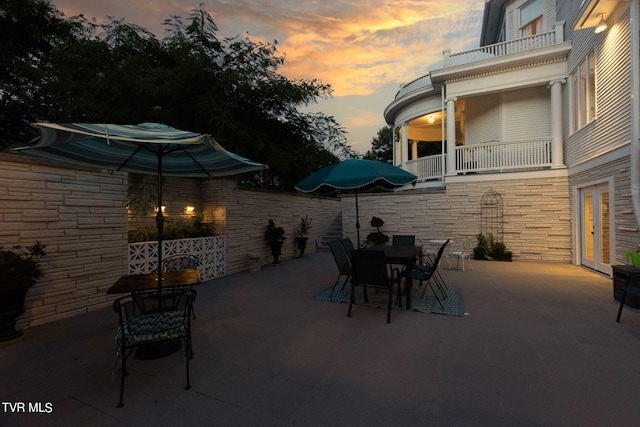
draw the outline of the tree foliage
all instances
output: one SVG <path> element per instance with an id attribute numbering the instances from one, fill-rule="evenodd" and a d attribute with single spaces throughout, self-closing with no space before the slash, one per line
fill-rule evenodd
<path id="1" fill-rule="evenodd" d="M 388 162 L 393 160 L 393 129 L 389 126 L 384 126 L 378 130 L 377 135 L 371 140 L 371 150 L 365 154 L 364 158 L 372 160 L 376 160 Z"/>
<path id="2" fill-rule="evenodd" d="M 160 122 L 181 129 L 212 134 L 226 149 L 270 166 L 269 174 L 278 177 L 282 187 L 291 188 L 311 172 L 354 154 L 346 142 L 346 133 L 334 117 L 319 113 L 302 113 L 298 109 L 332 95 L 331 86 L 318 80 L 290 80 L 277 71 L 285 62 L 285 56 L 277 51 L 277 42 L 254 41 L 248 35 L 220 38 L 213 18 L 201 7 L 192 11 L 187 21 L 174 15 L 165 20 L 165 35 L 161 40 L 142 27 L 111 18 L 104 24 L 96 24 L 81 16 L 66 18 L 46 0 L 0 0 L 0 144 L 4 147 L 32 136 L 27 124 L 33 121 L 124 123 Z"/>

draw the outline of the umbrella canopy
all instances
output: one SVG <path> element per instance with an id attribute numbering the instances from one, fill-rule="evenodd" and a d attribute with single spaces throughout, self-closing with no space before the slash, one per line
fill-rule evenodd
<path id="1" fill-rule="evenodd" d="M 40 130 L 40 137 L 32 146 L 16 149 L 26 154 L 51 159 L 69 162 L 80 166 L 97 167 L 120 171 L 144 174 L 156 174 L 160 172 L 168 176 L 195 177 L 223 177 L 267 168 L 267 166 L 226 151 L 209 135 L 184 131 L 156 123 L 145 123 L 137 125 L 96 124 L 76 123 L 36 123 L 32 125 Z M 157 167 L 159 157 L 162 161 L 162 168 Z"/>
<path id="2" fill-rule="evenodd" d="M 184 131 L 156 123 L 144 123 L 136 125 L 97 124 L 79 123 L 36 123 L 32 125 L 40 130 L 40 136 L 32 145 L 15 149 L 22 153 L 44 158 L 68 162 L 79 166 L 94 167 L 126 172 L 158 175 L 158 206 L 162 206 L 162 175 L 185 177 L 221 177 L 259 170 L 267 169 L 267 166 L 226 151 L 209 135 Z M 162 232 L 164 221 L 162 209 L 158 209 L 156 220 L 158 231 L 158 260 L 159 288 L 161 287 L 162 265 Z"/>
<path id="3" fill-rule="evenodd" d="M 358 238 L 358 247 L 360 246 L 358 200 L 358 192 L 371 190 L 376 188 L 391 189 L 416 182 L 416 176 L 404 170 L 389 164 L 379 161 L 359 159 L 348 159 L 319 170 L 298 183 L 295 187 L 298 191 L 305 193 L 320 193 L 351 192 L 356 194 L 356 226 Z"/>

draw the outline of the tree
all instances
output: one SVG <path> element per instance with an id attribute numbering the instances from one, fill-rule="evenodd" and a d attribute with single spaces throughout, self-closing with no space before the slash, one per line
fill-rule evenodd
<path id="1" fill-rule="evenodd" d="M 388 162 L 393 160 L 393 129 L 389 126 L 384 126 L 383 128 L 379 129 L 376 136 L 372 139 L 371 143 L 372 149 L 365 154 L 364 158 L 374 160 Z"/>
<path id="2" fill-rule="evenodd" d="M 46 0 L 0 1 L 1 71 L 8 71 L 0 76 L 0 115 L 10 120 L 16 128 L 22 129 L 30 121 L 125 123 L 158 122 L 182 129 L 211 134 L 227 149 L 270 166 L 270 174 L 278 177 L 282 187 L 289 189 L 315 169 L 354 155 L 346 143 L 345 132 L 333 117 L 322 114 L 302 113 L 297 109 L 332 94 L 332 87 L 317 80 L 290 80 L 278 73 L 278 69 L 286 60 L 277 50 L 277 42 L 257 42 L 241 36 L 218 38 L 218 29 L 210 15 L 201 8 L 193 10 L 186 24 L 180 16 L 172 16 L 164 22 L 167 30 L 164 38 L 159 40 L 145 28 L 119 20 L 109 19 L 102 25 L 93 24 L 81 16 L 66 19 Z M 18 28 L 34 28 L 27 38 L 11 36 L 5 50 L 5 26 L 13 22 Z M 26 139 L 28 135 L 13 131 L 3 145 Z"/>

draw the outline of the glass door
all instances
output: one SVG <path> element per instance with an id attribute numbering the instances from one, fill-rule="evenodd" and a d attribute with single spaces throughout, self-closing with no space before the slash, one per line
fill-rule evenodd
<path id="1" fill-rule="evenodd" d="M 581 264 L 606 274 L 611 274 L 611 256 L 610 201 L 608 183 L 587 187 L 581 189 L 580 254 L 581 252 Z"/>

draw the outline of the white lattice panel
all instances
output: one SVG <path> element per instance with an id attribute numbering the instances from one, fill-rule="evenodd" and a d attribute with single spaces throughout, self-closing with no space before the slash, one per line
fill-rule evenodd
<path id="1" fill-rule="evenodd" d="M 197 256 L 199 260 L 199 271 L 203 280 L 224 276 L 226 273 L 226 241 L 225 236 L 215 236 L 210 237 L 183 239 L 163 241 L 163 258 L 175 255 L 188 254 Z M 157 271 L 157 258 L 158 242 L 129 243 L 129 274 L 143 274 Z"/>

